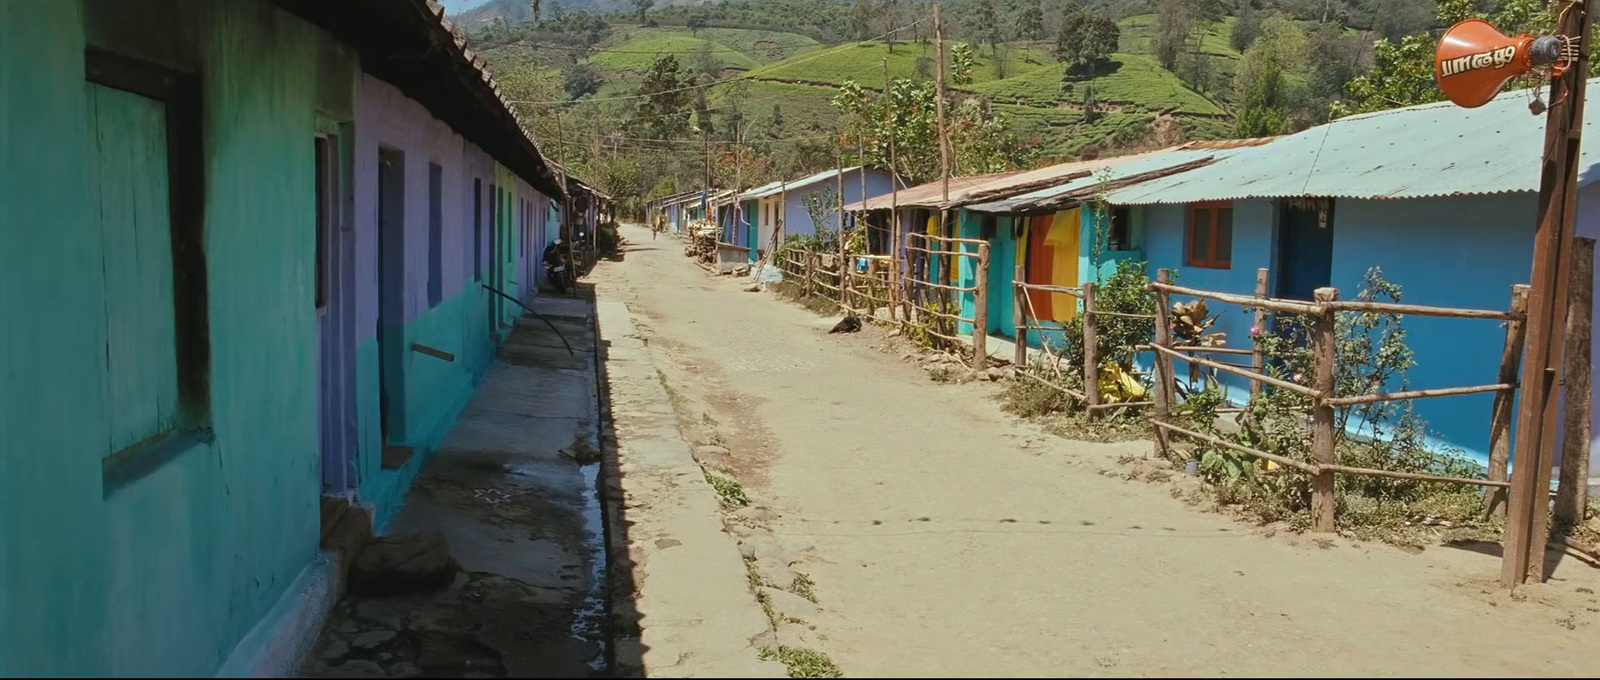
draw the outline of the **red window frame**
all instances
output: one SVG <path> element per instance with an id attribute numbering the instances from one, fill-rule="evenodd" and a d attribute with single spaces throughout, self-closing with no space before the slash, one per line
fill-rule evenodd
<path id="1" fill-rule="evenodd" d="M 1233 203 L 1229 201 L 1209 201 L 1189 204 L 1186 211 L 1185 246 L 1185 261 L 1188 266 L 1204 268 L 1231 269 L 1231 249 L 1233 230 Z M 1226 210 L 1227 220 L 1220 219 Z M 1218 238 L 1224 231 L 1227 238 Z"/>

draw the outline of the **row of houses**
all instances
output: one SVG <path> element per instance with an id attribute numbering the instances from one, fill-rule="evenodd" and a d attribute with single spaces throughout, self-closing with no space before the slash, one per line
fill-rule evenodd
<path id="1" fill-rule="evenodd" d="M 379 531 L 485 371 L 520 312 L 515 303 L 538 294 L 542 247 L 560 235 L 591 234 L 603 197 L 575 178 L 565 186 L 519 124 L 487 73 L 431 0 L 229 0 L 82 0 L 0 4 L 0 328 L 0 669 L 0 676 L 290 674 L 337 594 L 336 564 L 318 552 L 323 499 L 366 504 Z M 567 191 L 576 207 L 573 220 L 561 214 Z"/>
<path id="2" fill-rule="evenodd" d="M 990 246 L 989 291 L 989 335 L 1015 339 L 1010 290 L 1019 263 L 1026 282 L 1070 286 L 1105 280 L 1120 261 L 1145 261 L 1149 270 L 1172 269 L 1180 286 L 1253 295 L 1259 268 L 1268 271 L 1267 292 L 1275 298 L 1310 299 L 1316 289 L 1332 285 L 1348 298 L 1359 291 L 1370 266 L 1401 287 L 1406 301 L 1428 306 L 1507 309 L 1513 284 L 1529 282 L 1545 120 L 1528 113 L 1525 93 L 1509 93 L 1481 108 L 1463 109 L 1444 102 L 1349 117 L 1281 138 L 1196 142 L 1142 154 L 1060 165 L 1035 171 L 950 179 L 949 201 L 936 181 L 896 196 L 902 230 L 937 229 L 939 210 L 952 211 L 952 236 L 986 239 Z M 1461 318 L 1407 317 L 1403 325 L 1417 361 L 1409 377 L 1415 389 L 1496 383 L 1505 329 L 1497 323 Z M 1413 403 L 1436 444 L 1486 463 L 1491 395 L 1475 394 Z M 1600 153 L 1587 149 L 1582 158 L 1576 235 L 1600 238 Z M 1235 346 L 1249 347 L 1254 316 L 1241 309 L 1226 309 L 1215 326 Z M 1081 310 L 1073 297 L 1047 293 L 1034 296 L 1035 313 L 1064 323 Z M 1232 403 L 1246 402 L 1248 383 L 1224 373 L 1221 380 Z M 888 214 L 885 197 L 845 205 L 845 210 Z M 973 286 L 973 267 L 962 267 L 957 282 Z M 963 317 L 973 318 L 974 295 L 965 293 Z M 1589 112 L 1584 127 L 1600 125 L 1600 112 Z M 1590 458 L 1600 460 L 1600 447 L 1591 443 Z M 1029 334 L 1029 346 L 1040 345 L 1040 336 Z"/>
<path id="3" fill-rule="evenodd" d="M 1279 138 L 1192 142 L 1150 152 L 1062 164 L 1036 170 L 963 177 L 890 191 L 892 176 L 878 169 L 832 171 L 739 192 L 690 192 L 657 200 L 651 206 L 678 232 L 696 218 L 721 225 L 720 242 L 749 249 L 751 262 L 763 257 L 777 230 L 785 236 L 815 232 L 804 201 L 829 186 L 845 188 L 846 226 L 870 226 L 869 254 L 905 253 L 907 233 L 983 240 L 989 244 L 987 333 L 1014 342 L 1013 280 L 1070 287 L 1106 280 L 1122 261 L 1145 262 L 1148 270 L 1171 269 L 1182 286 L 1248 295 L 1255 293 L 1258 271 L 1266 268 L 1268 296 L 1309 300 L 1317 287 L 1337 287 L 1347 299 L 1358 292 L 1369 269 L 1377 266 L 1411 304 L 1504 310 L 1514 286 L 1529 280 L 1545 119 L 1529 114 L 1522 93 L 1509 93 L 1482 107 L 1468 110 L 1443 102 L 1355 116 Z M 1469 319 L 1409 317 L 1403 323 L 1417 364 L 1408 374 L 1413 389 L 1495 383 L 1505 330 L 1497 323 Z M 1487 459 L 1491 395 L 1476 394 L 1416 402 L 1416 413 L 1428 422 L 1433 442 L 1483 464 Z M 1600 153 L 1588 152 L 1580 182 L 1577 235 L 1600 237 L 1600 189 L 1594 185 Z M 1035 292 L 1030 301 L 1036 315 L 1062 324 L 1081 312 L 1080 302 L 1068 295 Z M 1254 316 L 1243 309 L 1213 309 L 1230 345 L 1249 347 Z M 976 285 L 973 258 L 960 258 L 949 282 L 969 289 Z M 1241 404 L 1248 398 L 1248 383 L 1224 373 L 1220 378 L 1229 400 Z M 1058 334 L 1031 330 L 1022 340 L 1035 348 Z M 961 293 L 962 316 L 973 320 L 976 294 Z M 1586 127 L 1600 122 L 1600 112 L 1589 112 Z"/>
<path id="4" fill-rule="evenodd" d="M 825 171 L 796 179 L 775 181 L 743 191 L 693 191 L 667 196 L 649 203 L 651 219 L 658 219 L 673 233 L 682 233 L 693 222 L 706 221 L 718 226 L 718 239 L 722 244 L 748 250 L 748 261 L 754 263 L 776 244 L 775 235 L 800 236 L 838 230 L 838 205 L 890 194 L 892 189 L 904 189 L 905 183 L 886 169 L 856 166 Z M 808 204 L 817 205 L 824 224 L 815 224 Z M 847 228 L 854 222 L 848 211 L 844 220 Z"/>

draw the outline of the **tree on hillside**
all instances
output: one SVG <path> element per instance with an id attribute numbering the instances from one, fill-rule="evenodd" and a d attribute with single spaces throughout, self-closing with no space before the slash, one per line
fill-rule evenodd
<path id="1" fill-rule="evenodd" d="M 1260 34 L 1262 18 L 1260 11 L 1254 7 L 1252 0 L 1241 0 L 1237 14 L 1237 18 L 1230 35 L 1230 42 L 1236 50 L 1243 52 L 1251 46 Z"/>
<path id="2" fill-rule="evenodd" d="M 1285 78 L 1285 73 L 1302 70 L 1307 55 L 1307 39 L 1294 21 L 1275 15 L 1263 20 L 1260 36 L 1245 53 L 1236 70 L 1234 86 L 1240 106 L 1235 123 L 1235 133 L 1242 137 L 1258 137 L 1288 133 L 1293 126 L 1293 101 L 1305 98 L 1293 96 Z"/>
<path id="3" fill-rule="evenodd" d="M 696 53 L 694 68 L 699 73 L 705 76 L 708 81 L 716 78 L 721 74 L 722 68 L 721 62 L 717 59 L 713 52 L 712 42 L 708 40 L 702 42 Z"/>
<path id="4" fill-rule="evenodd" d="M 707 138 L 715 137 L 716 133 L 716 127 L 706 92 L 707 88 L 701 87 L 695 89 L 694 107 L 695 111 L 695 127 Z"/>
<path id="5" fill-rule="evenodd" d="M 646 73 L 639 86 L 637 93 L 640 97 L 635 113 L 635 122 L 642 127 L 649 137 L 661 139 L 672 139 L 684 133 L 688 129 L 689 115 L 689 90 L 693 80 L 680 74 L 680 66 L 675 56 L 670 54 L 658 58 Z"/>
<path id="6" fill-rule="evenodd" d="M 656 0 L 632 0 L 632 3 L 637 13 L 640 24 L 645 24 L 648 10 L 654 6 Z"/>
<path id="7" fill-rule="evenodd" d="M 1026 0 L 1018 11 L 1015 20 L 1015 30 L 1018 37 L 1025 40 L 1034 41 L 1042 40 L 1045 36 L 1044 19 L 1042 0 Z"/>
<path id="8" fill-rule="evenodd" d="M 1100 118 L 1099 104 L 1092 84 L 1085 84 L 1083 91 L 1083 98 L 1081 103 L 1083 111 L 1083 118 L 1085 123 L 1093 123 Z"/>
<path id="9" fill-rule="evenodd" d="M 737 142 L 742 141 L 742 136 L 746 131 L 745 102 L 749 95 L 748 84 L 744 81 L 735 81 L 725 85 L 724 96 L 722 130 L 729 140 Z"/>
<path id="10" fill-rule="evenodd" d="M 577 100 L 583 97 L 595 94 L 603 84 L 604 80 L 598 70 L 586 64 L 574 62 L 563 71 L 563 88 L 569 99 Z"/>
<path id="11" fill-rule="evenodd" d="M 530 0 L 530 7 L 534 23 L 539 24 L 541 17 L 541 7 L 542 3 L 541 0 Z"/>
<path id="12" fill-rule="evenodd" d="M 973 19 L 974 25 L 974 35 L 980 42 L 988 44 L 992 54 L 998 54 L 998 45 L 1003 39 L 999 20 L 992 0 L 976 0 Z"/>
<path id="13" fill-rule="evenodd" d="M 1205 35 L 1211 25 L 1221 20 L 1226 10 L 1223 0 L 1160 0 L 1154 25 L 1153 50 L 1163 66 L 1179 74 L 1194 88 L 1201 91 L 1208 90 L 1209 60 L 1202 51 Z"/>
<path id="14" fill-rule="evenodd" d="M 695 14 L 690 16 L 686 23 L 686 27 L 690 29 L 693 36 L 697 36 L 698 30 L 706 27 L 707 21 L 703 14 Z"/>
<path id="15" fill-rule="evenodd" d="M 1368 72 L 1349 81 L 1346 86 L 1347 100 L 1331 105 L 1333 117 L 1388 109 L 1442 100 L 1443 96 L 1433 79 L 1432 59 L 1438 38 L 1437 32 L 1423 32 L 1403 37 L 1397 43 L 1382 38 L 1373 45 L 1373 66 Z M 1538 0 L 1505 0 L 1496 14 L 1491 17 L 1479 13 L 1471 0 L 1440 0 L 1436 16 L 1438 26 L 1448 26 L 1467 18 L 1487 18 L 1504 34 L 1513 35 L 1523 32 L 1536 32 L 1554 24 L 1554 18 L 1548 7 Z M 1600 65 L 1598 61 L 1591 63 L 1591 77 Z"/>
<path id="16" fill-rule="evenodd" d="M 1324 122 L 1330 104 L 1344 95 L 1345 84 L 1360 74 L 1369 47 L 1357 36 L 1332 23 L 1319 24 L 1308 36 L 1308 72 L 1306 77 L 1308 93 L 1313 105 L 1319 111 L 1318 122 Z"/>
<path id="17" fill-rule="evenodd" d="M 853 39 L 858 41 L 866 39 L 870 34 L 874 10 L 869 0 L 854 0 L 850 12 L 850 28 Z"/>
<path id="18" fill-rule="evenodd" d="M 1077 71 L 1086 66 L 1094 67 L 1107 59 L 1117 49 L 1120 38 L 1120 29 L 1114 20 L 1082 11 L 1071 11 L 1064 15 L 1060 24 L 1055 49 L 1055 56 L 1057 60 L 1067 65 L 1069 71 Z"/>
<path id="19" fill-rule="evenodd" d="M 773 104 L 770 116 L 768 121 L 766 133 L 769 138 L 775 139 L 783 136 L 785 121 L 779 103 L 775 101 Z"/>
<path id="20" fill-rule="evenodd" d="M 896 35 L 900 28 L 900 0 L 882 0 L 880 7 L 880 12 L 883 24 L 884 40 L 889 52 L 893 54 Z"/>

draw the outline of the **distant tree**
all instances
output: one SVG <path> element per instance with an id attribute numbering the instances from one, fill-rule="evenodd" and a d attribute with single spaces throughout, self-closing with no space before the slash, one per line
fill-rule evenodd
<path id="1" fill-rule="evenodd" d="M 539 24 L 541 17 L 541 7 L 542 3 L 541 0 L 530 0 L 530 7 L 534 23 Z"/>
<path id="2" fill-rule="evenodd" d="M 1434 10 L 1433 3 L 1425 3 L 1414 0 L 1371 0 L 1367 3 L 1370 14 L 1369 24 L 1376 33 L 1383 38 L 1393 41 L 1399 40 L 1407 35 L 1427 30 L 1435 18 L 1430 10 Z"/>
<path id="3" fill-rule="evenodd" d="M 1059 28 L 1054 52 L 1057 60 L 1068 65 L 1069 70 L 1076 70 L 1085 66 L 1096 66 L 1110 57 L 1118 47 L 1120 36 L 1120 29 L 1114 20 L 1080 11 L 1073 11 L 1064 15 Z"/>
<path id="4" fill-rule="evenodd" d="M 853 39 L 858 41 L 866 39 L 870 34 L 874 11 L 869 0 L 854 0 L 850 12 L 850 28 Z"/>
<path id="5" fill-rule="evenodd" d="M 1158 6 L 1154 26 L 1153 50 L 1158 60 L 1166 68 L 1171 70 L 1176 67 L 1179 55 L 1183 53 L 1194 21 L 1185 4 L 1186 0 L 1162 0 Z"/>
<path id="6" fill-rule="evenodd" d="M 749 95 L 748 84 L 744 81 L 734 81 L 725 85 L 724 98 L 722 130 L 729 140 L 737 142 L 742 140 L 742 134 L 746 129 L 745 102 Z"/>
<path id="7" fill-rule="evenodd" d="M 1432 59 L 1438 38 L 1434 32 L 1421 32 L 1393 41 L 1381 38 L 1373 46 L 1373 66 L 1366 74 L 1355 77 L 1346 84 L 1347 100 L 1334 102 L 1331 107 L 1332 118 L 1442 100 L 1443 96 L 1433 79 Z M 1504 0 L 1496 14 L 1489 16 L 1478 12 L 1472 0 L 1440 0 L 1437 9 L 1435 25 L 1448 26 L 1467 18 L 1486 18 L 1505 34 L 1514 35 L 1523 32 L 1536 32 L 1555 23 L 1551 8 L 1538 0 Z M 1595 75 L 1596 63 L 1591 64 L 1590 76 Z"/>
<path id="8" fill-rule="evenodd" d="M 1282 16 L 1275 15 L 1263 20 L 1261 34 L 1244 54 L 1237 67 L 1234 80 L 1235 98 L 1240 106 L 1236 116 L 1236 134 L 1243 137 L 1256 137 L 1282 134 L 1292 130 L 1293 99 L 1284 74 L 1293 71 L 1301 71 L 1307 55 L 1307 40 L 1303 32 L 1294 21 Z"/>
<path id="9" fill-rule="evenodd" d="M 1260 11 L 1254 7 L 1252 0 L 1241 0 L 1235 22 L 1230 35 L 1230 42 L 1235 49 L 1241 52 L 1247 50 L 1260 34 L 1262 17 Z"/>
<path id="10" fill-rule="evenodd" d="M 695 125 L 706 138 L 716 137 L 716 127 L 706 93 L 708 88 L 700 87 L 695 90 L 696 95 L 694 100 L 695 116 Z"/>
<path id="11" fill-rule="evenodd" d="M 632 3 L 637 13 L 640 24 L 646 23 L 647 12 L 654 6 L 656 0 L 632 0 Z"/>
<path id="12" fill-rule="evenodd" d="M 1099 104 L 1092 84 L 1085 84 L 1083 91 L 1082 107 L 1083 111 L 1083 118 L 1086 123 L 1092 123 L 1096 121 L 1100 118 Z"/>
<path id="13" fill-rule="evenodd" d="M 779 138 L 783 136 L 785 123 L 779 102 L 774 102 L 767 127 L 767 134 L 769 138 Z"/>
<path id="14" fill-rule="evenodd" d="M 693 80 L 681 74 L 681 68 L 675 56 L 668 54 L 657 59 L 646 73 L 639 86 L 637 93 L 639 98 L 635 114 L 636 120 L 643 127 L 650 137 L 662 139 L 672 139 L 684 133 L 688 126 L 689 91 Z"/>
<path id="15" fill-rule="evenodd" d="M 957 85 L 967 85 L 972 83 L 974 79 L 975 57 L 972 47 L 968 44 L 963 42 L 959 42 L 952 45 L 951 56 L 951 81 Z"/>
<path id="16" fill-rule="evenodd" d="M 695 62 L 695 70 L 706 77 L 708 81 L 714 79 L 720 75 L 722 70 L 722 65 L 713 52 L 713 43 L 708 40 L 702 42 L 696 53 Z"/>
<path id="17" fill-rule="evenodd" d="M 1022 39 L 1032 41 L 1042 40 L 1045 36 L 1044 19 L 1042 0 L 1026 0 L 1017 13 L 1015 20 L 1015 28 L 1017 36 Z"/>
<path id="18" fill-rule="evenodd" d="M 1000 23 L 992 0 L 976 0 L 973 18 L 975 37 L 980 41 L 989 45 L 991 53 L 998 54 L 998 44 L 1003 40 Z"/>
<path id="19" fill-rule="evenodd" d="M 1074 9 L 1064 13 L 1058 27 L 1056 42 L 1053 52 L 1057 60 L 1070 66 L 1076 64 L 1082 49 L 1082 43 L 1085 33 L 1084 24 L 1089 16 L 1081 10 Z"/>
<path id="20" fill-rule="evenodd" d="M 563 88 L 569 99 L 576 100 L 596 93 L 604 83 L 603 78 L 598 70 L 589 65 L 575 62 L 567 67 L 563 73 Z"/>
<path id="21" fill-rule="evenodd" d="M 697 35 L 699 29 L 706 28 L 707 20 L 703 14 L 696 13 L 690 16 L 686 23 L 686 27 L 690 29 L 692 35 Z"/>
<path id="22" fill-rule="evenodd" d="M 933 59 L 925 56 L 918 56 L 914 62 L 913 68 L 915 75 L 921 78 L 930 79 L 934 77 L 936 73 L 936 69 Z M 952 64 L 953 64 L 959 59 L 954 51 L 957 48 L 953 48 Z M 970 48 L 967 48 L 967 52 L 970 57 Z M 954 69 L 959 71 L 959 66 Z"/>
<path id="23" fill-rule="evenodd" d="M 896 35 L 900 29 L 900 0 L 882 0 L 880 9 L 884 30 L 883 38 L 889 52 L 893 53 Z"/>
<path id="24" fill-rule="evenodd" d="M 1332 101 L 1343 96 L 1345 84 L 1359 74 L 1368 46 L 1357 36 L 1332 23 L 1321 23 L 1308 36 L 1308 62 L 1307 85 L 1310 96 L 1321 103 L 1324 108 Z"/>

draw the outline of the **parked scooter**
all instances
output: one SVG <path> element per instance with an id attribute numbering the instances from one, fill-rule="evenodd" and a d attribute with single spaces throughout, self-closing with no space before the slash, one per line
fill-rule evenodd
<path id="1" fill-rule="evenodd" d="M 545 248 L 542 258 L 544 263 L 546 279 L 550 286 L 558 293 L 565 294 L 574 287 L 573 269 L 567 257 L 567 250 L 562 239 L 557 238 Z"/>

